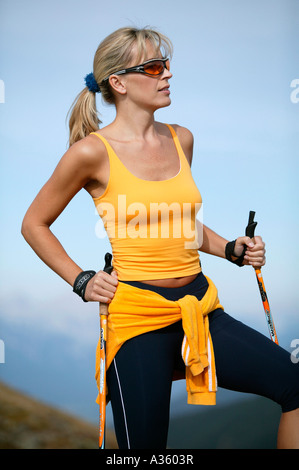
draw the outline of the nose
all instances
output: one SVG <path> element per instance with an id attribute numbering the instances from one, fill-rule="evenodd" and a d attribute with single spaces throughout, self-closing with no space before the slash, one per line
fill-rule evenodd
<path id="1" fill-rule="evenodd" d="M 165 66 L 164 71 L 162 75 L 162 78 L 165 79 L 165 78 L 169 79 L 174 75 L 169 71 L 171 70 L 168 70 Z"/>

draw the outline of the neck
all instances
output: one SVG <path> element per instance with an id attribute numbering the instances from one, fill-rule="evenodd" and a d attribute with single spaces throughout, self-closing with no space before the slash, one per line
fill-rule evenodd
<path id="1" fill-rule="evenodd" d="M 157 135 L 154 114 L 152 110 L 151 111 L 138 107 L 134 107 L 130 109 L 122 109 L 124 107 L 116 108 L 116 118 L 112 124 L 115 130 L 117 130 L 119 136 L 123 136 L 123 140 L 136 141 L 142 141 L 150 139 Z"/>

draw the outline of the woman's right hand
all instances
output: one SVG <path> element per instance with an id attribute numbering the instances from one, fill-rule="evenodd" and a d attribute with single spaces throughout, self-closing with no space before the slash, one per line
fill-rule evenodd
<path id="1" fill-rule="evenodd" d="M 86 301 L 91 301 L 105 303 L 110 303 L 113 298 L 115 294 L 118 283 L 117 271 L 112 271 L 111 275 L 101 270 L 96 275 L 91 278 L 86 287 L 85 294 L 84 296 Z"/>

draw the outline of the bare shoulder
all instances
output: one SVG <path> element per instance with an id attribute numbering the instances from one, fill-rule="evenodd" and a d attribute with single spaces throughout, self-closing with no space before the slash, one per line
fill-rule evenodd
<path id="1" fill-rule="evenodd" d="M 107 177 L 107 164 L 109 166 L 105 147 L 103 143 L 97 136 L 89 135 L 72 145 L 64 154 L 58 163 L 50 179 L 50 183 L 54 183 L 57 193 L 59 188 L 66 188 L 74 194 L 82 188 L 89 189 L 89 187 L 100 187 L 106 183 Z"/>
<path id="2" fill-rule="evenodd" d="M 181 143 L 184 143 L 188 145 L 193 145 L 194 138 L 192 133 L 188 128 L 181 126 L 177 124 L 172 124 L 172 126 L 176 132 Z"/>
<path id="3" fill-rule="evenodd" d="M 78 178 L 84 186 L 90 181 L 98 178 L 103 168 L 106 167 L 108 158 L 107 157 L 105 146 L 101 140 L 95 135 L 89 135 L 75 143 L 66 151 L 58 165 L 59 166 L 66 171 L 76 175 L 76 179 Z"/>
<path id="4" fill-rule="evenodd" d="M 83 166 L 87 165 L 92 167 L 94 165 L 99 165 L 101 160 L 105 159 L 106 154 L 105 147 L 103 143 L 96 135 L 90 135 L 73 144 L 68 150 L 65 155 L 66 156 L 73 160 L 73 162 Z"/>
<path id="5" fill-rule="evenodd" d="M 188 128 L 181 126 L 177 124 L 172 124 L 172 126 L 175 131 L 177 135 L 183 150 L 190 165 L 191 166 L 192 159 L 193 153 L 194 137 L 192 133 Z"/>

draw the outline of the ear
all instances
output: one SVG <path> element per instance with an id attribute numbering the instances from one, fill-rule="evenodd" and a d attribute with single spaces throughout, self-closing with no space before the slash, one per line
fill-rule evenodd
<path id="1" fill-rule="evenodd" d="M 126 82 L 125 78 L 121 75 L 122 76 L 115 75 L 111 75 L 109 78 L 109 83 L 113 90 L 120 94 L 124 95 L 127 93 L 126 86 Z"/>

